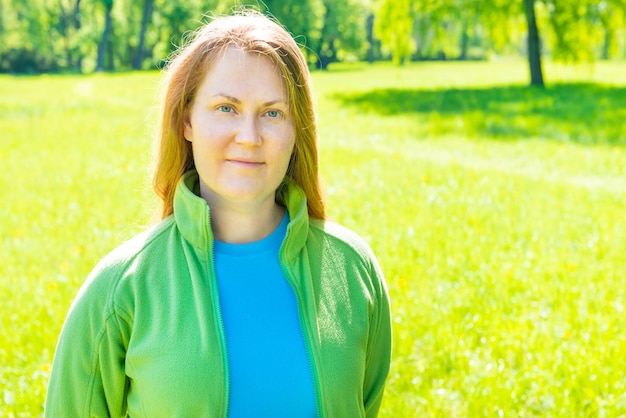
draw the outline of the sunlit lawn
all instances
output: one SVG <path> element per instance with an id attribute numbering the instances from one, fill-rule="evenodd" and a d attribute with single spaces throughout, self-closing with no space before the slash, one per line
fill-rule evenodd
<path id="1" fill-rule="evenodd" d="M 626 62 L 579 67 L 547 65 L 548 90 L 526 88 L 527 70 L 523 60 L 491 63 L 426 63 L 399 69 L 386 64 L 334 66 L 328 73 L 314 73 L 314 86 L 318 100 L 323 174 L 331 217 L 360 233 L 371 243 L 386 273 L 394 310 L 394 360 L 382 415 L 388 417 L 595 416 L 626 416 L 626 166 Z M 65 314 L 81 282 L 99 258 L 147 224 L 153 208 L 148 179 L 158 73 L 83 76 L 0 77 L 0 296 L 0 416 L 35 416 L 41 413 L 53 350 Z"/>

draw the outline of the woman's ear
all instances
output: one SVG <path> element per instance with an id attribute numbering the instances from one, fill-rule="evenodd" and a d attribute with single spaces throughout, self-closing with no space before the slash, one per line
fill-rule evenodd
<path id="1" fill-rule="evenodd" d="M 186 140 L 190 142 L 192 142 L 193 133 L 192 130 L 191 122 L 190 118 L 189 109 L 188 108 L 184 110 L 183 119 L 183 125 L 184 123 L 183 135 Z"/>

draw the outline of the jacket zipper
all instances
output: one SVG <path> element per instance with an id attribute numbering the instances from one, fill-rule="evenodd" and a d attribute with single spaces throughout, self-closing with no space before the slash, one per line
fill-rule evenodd
<path id="1" fill-rule="evenodd" d="M 210 276 L 212 293 L 211 295 L 218 319 L 219 325 L 218 331 L 221 339 L 221 348 L 224 359 L 225 373 L 224 378 L 225 382 L 224 389 L 225 393 L 224 398 L 225 404 L 223 417 L 228 418 L 230 391 L 230 367 L 228 351 L 222 312 L 219 297 L 217 278 L 215 267 L 215 259 L 213 239 L 210 239 L 208 244 L 211 259 L 210 272 Z M 207 207 L 207 215 L 209 224 L 210 226 L 210 213 Z"/>
<path id="2" fill-rule="evenodd" d="M 317 417 L 319 418 L 323 417 L 322 411 L 322 402 L 320 392 L 320 384 L 316 366 L 314 361 L 315 357 L 313 353 L 313 348 L 310 339 L 307 325 L 304 319 L 304 311 L 301 299 L 296 289 L 295 282 L 282 261 L 282 257 L 279 256 L 279 260 L 281 268 L 296 297 L 298 311 L 298 315 L 308 361 L 314 388 L 315 402 Z"/>

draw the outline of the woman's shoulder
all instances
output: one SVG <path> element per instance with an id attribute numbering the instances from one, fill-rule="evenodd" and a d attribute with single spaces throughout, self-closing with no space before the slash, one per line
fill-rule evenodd
<path id="1" fill-rule="evenodd" d="M 324 245 L 352 253 L 354 257 L 357 257 L 365 261 L 376 260 L 371 248 L 367 241 L 356 232 L 344 226 L 332 221 L 326 220 L 310 219 L 310 234 L 317 235 L 321 238 Z"/>
<path id="2" fill-rule="evenodd" d="M 317 273 L 322 277 L 321 282 L 333 284 L 329 288 L 340 289 L 343 285 L 351 295 L 363 295 L 363 291 L 367 294 L 364 300 L 373 301 L 388 297 L 383 274 L 377 259 L 366 240 L 352 230 L 332 221 L 311 220 L 309 227 L 309 235 L 307 239 L 307 250 L 314 268 L 320 269 Z"/>
<path id="3" fill-rule="evenodd" d="M 98 272 L 102 270 L 113 270 L 124 269 L 136 259 L 155 251 L 159 251 L 162 241 L 175 225 L 173 217 L 169 217 L 139 233 L 121 244 L 106 255 L 100 261 L 95 267 L 94 272 Z"/>
<path id="4" fill-rule="evenodd" d="M 163 241 L 171 231 L 174 223 L 170 217 L 134 236 L 118 246 L 106 255 L 96 264 L 79 291 L 79 297 L 91 297 L 107 299 L 114 297 L 117 289 L 125 278 L 137 276 L 134 274 L 128 272 L 135 272 L 140 265 L 146 264 L 146 260 L 157 259 L 162 251 Z"/>

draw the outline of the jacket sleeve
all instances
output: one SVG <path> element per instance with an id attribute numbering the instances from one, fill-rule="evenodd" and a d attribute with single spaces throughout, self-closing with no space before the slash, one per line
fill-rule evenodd
<path id="1" fill-rule="evenodd" d="M 366 367 L 364 383 L 364 405 L 367 418 L 377 417 L 381 404 L 386 380 L 390 369 L 392 340 L 392 328 L 389 296 L 383 276 L 375 258 L 372 259 L 372 280 L 376 294 L 376 304 L 373 311 L 370 326 L 367 350 Z"/>
<path id="2" fill-rule="evenodd" d="M 128 336 L 128 323 L 115 309 L 112 296 L 112 282 L 104 277 L 98 277 L 93 280 L 88 280 L 82 288 L 72 306 L 64 323 L 54 356 L 44 412 L 45 417 L 121 417 L 125 412 L 125 394 L 128 385 L 124 365 Z"/>

